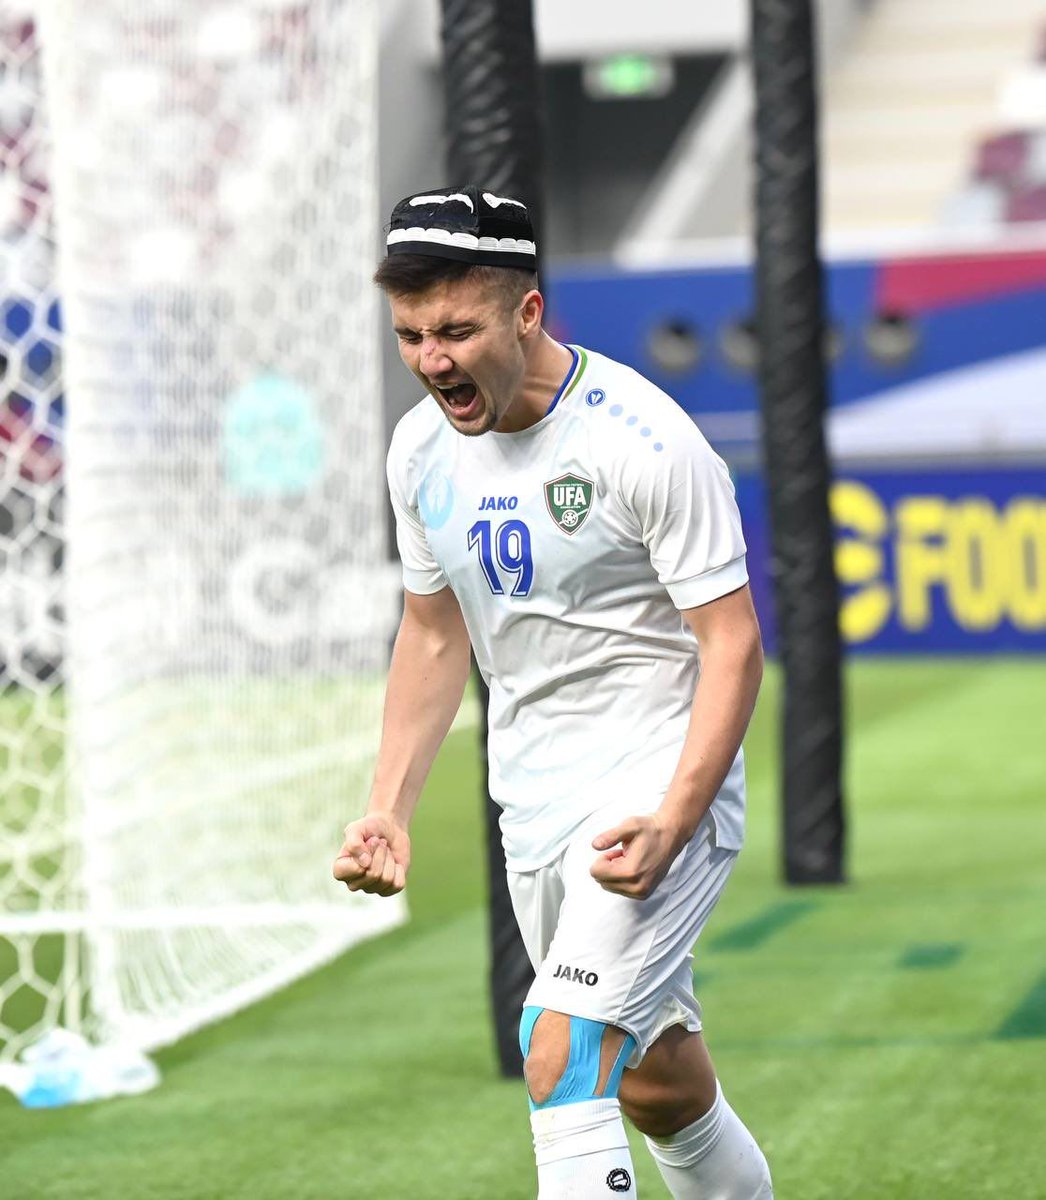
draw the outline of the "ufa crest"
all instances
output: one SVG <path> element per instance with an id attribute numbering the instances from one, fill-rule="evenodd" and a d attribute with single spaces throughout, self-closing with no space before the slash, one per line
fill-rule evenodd
<path id="1" fill-rule="evenodd" d="M 583 524 L 590 512 L 594 498 L 594 485 L 592 481 L 569 473 L 544 484 L 544 493 L 548 510 L 555 524 L 564 532 L 570 535 L 574 534 Z"/>

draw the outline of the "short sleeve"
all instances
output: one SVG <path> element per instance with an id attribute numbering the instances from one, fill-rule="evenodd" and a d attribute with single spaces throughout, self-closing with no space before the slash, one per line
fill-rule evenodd
<path id="1" fill-rule="evenodd" d="M 448 586 L 448 582 L 431 551 L 417 507 L 417 491 L 407 488 L 407 463 L 399 452 L 395 437 L 386 459 L 386 472 L 391 502 L 395 519 L 397 548 L 401 562 L 404 587 L 410 592 L 421 595 L 433 594 Z"/>
<path id="2" fill-rule="evenodd" d="M 625 473 L 626 500 L 637 521 L 654 570 L 679 610 L 704 605 L 743 586 L 748 580 L 741 522 L 728 469 L 690 419 L 679 410 L 658 452 L 631 455 Z"/>

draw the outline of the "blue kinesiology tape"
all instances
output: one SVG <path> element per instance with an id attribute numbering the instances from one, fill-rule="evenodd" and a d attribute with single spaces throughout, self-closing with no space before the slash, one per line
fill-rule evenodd
<path id="1" fill-rule="evenodd" d="M 570 1046 L 567 1064 L 562 1075 L 549 1097 L 540 1103 L 530 1102 L 531 1110 L 547 1108 L 597 1099 L 617 1097 L 625 1064 L 637 1044 L 631 1035 L 626 1035 L 601 1096 L 596 1093 L 600 1069 L 600 1056 L 605 1023 L 570 1015 Z M 539 1006 L 526 1006 L 523 1011 L 520 1026 L 520 1046 L 525 1059 L 529 1053 L 534 1026 L 544 1009 Z"/>

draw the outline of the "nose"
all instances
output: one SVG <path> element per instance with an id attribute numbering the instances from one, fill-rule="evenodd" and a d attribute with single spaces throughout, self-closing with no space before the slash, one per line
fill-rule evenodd
<path id="1" fill-rule="evenodd" d="M 453 367 L 453 361 L 445 351 L 437 338 L 426 338 L 422 340 L 420 365 L 422 372 L 428 376 L 438 376 L 449 372 Z"/>

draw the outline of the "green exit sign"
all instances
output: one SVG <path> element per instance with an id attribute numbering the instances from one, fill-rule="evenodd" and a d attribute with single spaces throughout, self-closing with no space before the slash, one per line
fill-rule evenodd
<path id="1" fill-rule="evenodd" d="M 605 99 L 661 98 L 672 90 L 675 76 L 672 60 L 666 57 L 643 54 L 618 54 L 585 64 L 583 75 L 585 91 L 592 98 Z"/>

